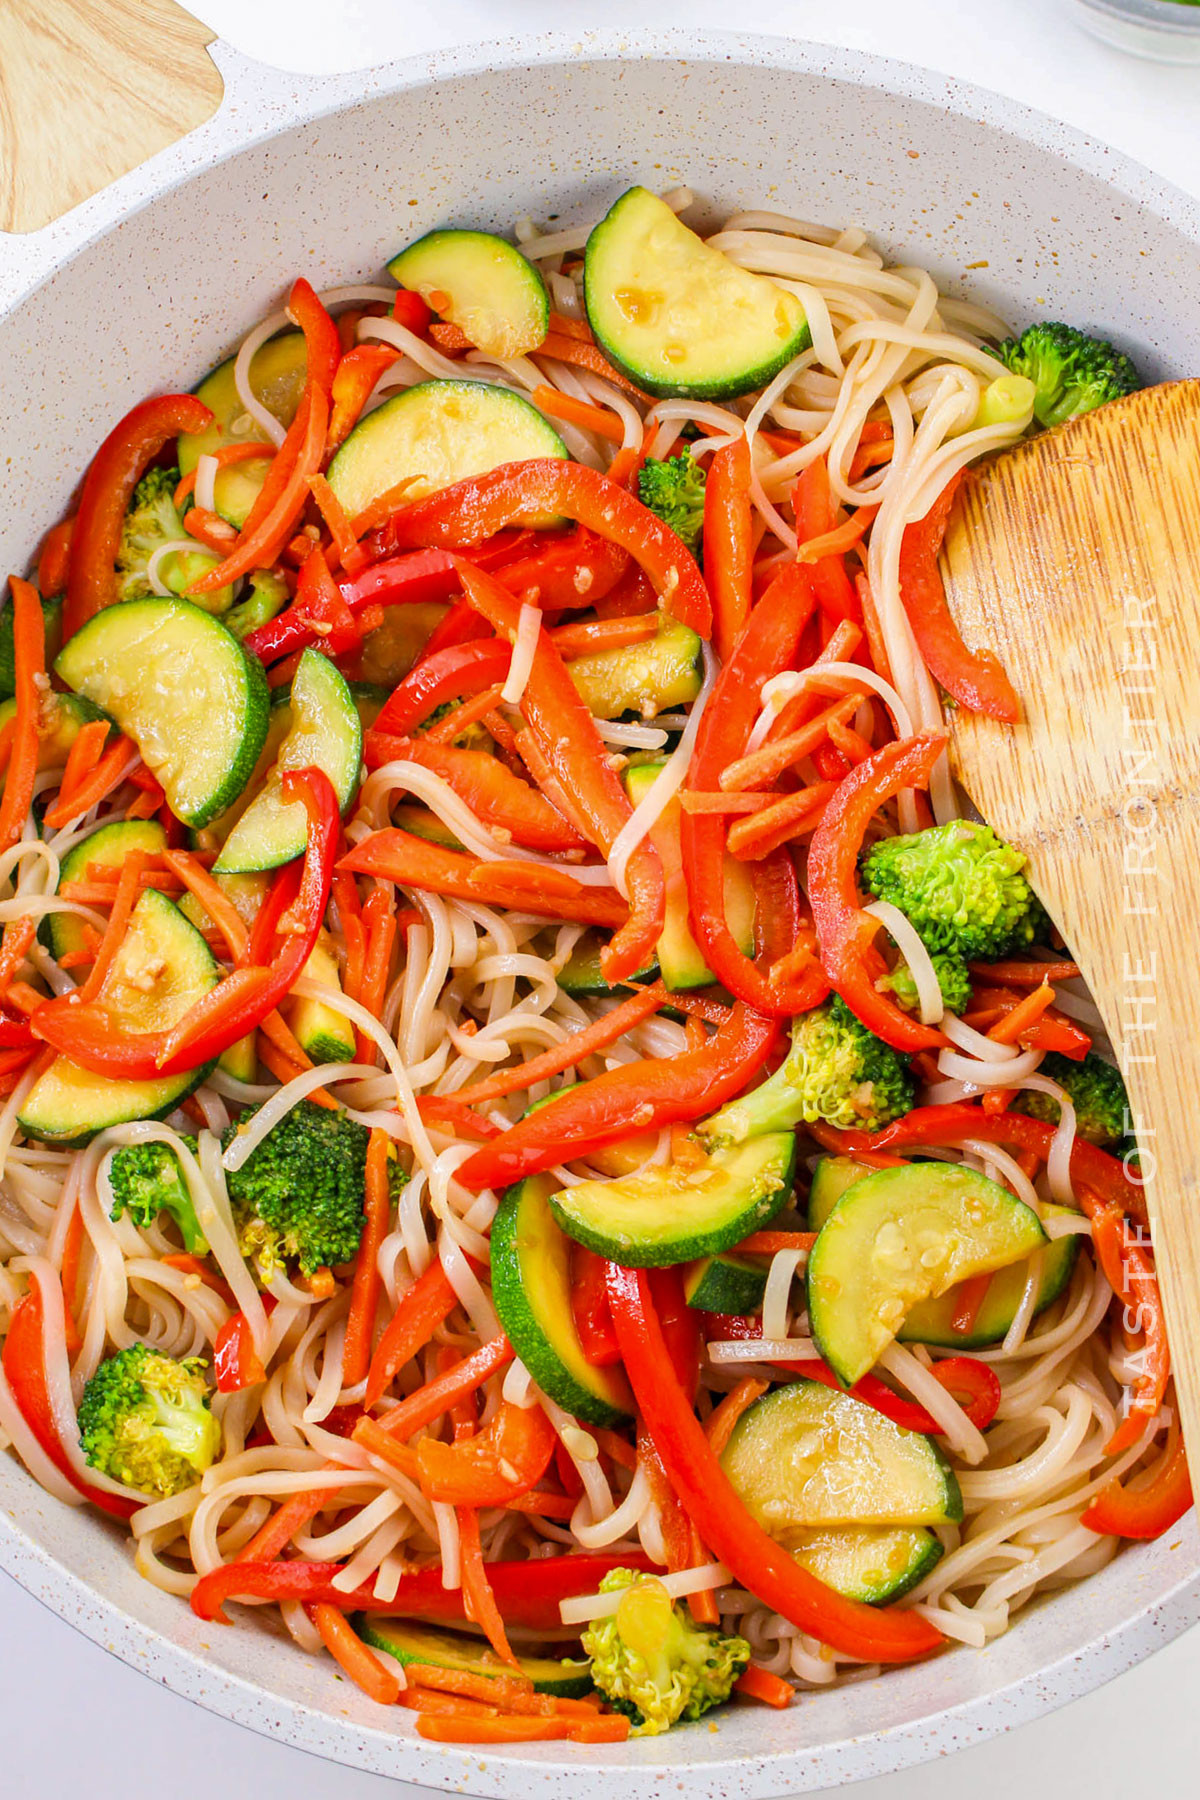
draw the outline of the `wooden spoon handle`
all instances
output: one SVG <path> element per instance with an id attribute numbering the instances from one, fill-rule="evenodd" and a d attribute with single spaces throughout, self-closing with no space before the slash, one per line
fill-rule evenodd
<path id="1" fill-rule="evenodd" d="M 215 34 L 170 0 L 0 0 L 0 230 L 17 233 L 38 230 L 206 121 L 218 108 L 224 91 L 221 77 L 206 51 Z"/>

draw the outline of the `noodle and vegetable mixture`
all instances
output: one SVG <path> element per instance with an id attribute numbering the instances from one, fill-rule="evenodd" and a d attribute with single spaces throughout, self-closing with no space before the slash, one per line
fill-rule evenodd
<path id="1" fill-rule="evenodd" d="M 0 985 L 0 1439 L 54 1497 L 127 1521 L 139 1572 L 214 1621 L 245 1605 L 443 1742 L 613 1741 L 695 1718 L 734 1695 L 771 1705 L 957 1644 L 984 1646 L 1031 1598 L 1103 1567 L 1124 1538 L 1157 1536 L 1190 1504 L 1132 1124 L 1099 1018 L 1015 851 L 961 810 L 946 760 L 943 701 L 1015 722 L 1020 704 L 996 658 L 959 640 L 936 561 L 958 482 L 971 463 L 1135 388 L 1127 358 L 1064 324 L 1018 336 L 912 267 L 888 267 L 860 232 L 744 212 L 704 240 L 683 222 L 693 196 L 631 188 L 592 229 L 433 232 L 398 253 L 389 284 L 315 293 L 305 279 L 195 391 L 144 400 L 113 430 L 1 616 Z"/>

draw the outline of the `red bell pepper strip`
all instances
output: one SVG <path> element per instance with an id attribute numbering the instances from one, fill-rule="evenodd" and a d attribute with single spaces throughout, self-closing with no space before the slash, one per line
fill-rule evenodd
<path id="1" fill-rule="evenodd" d="M 212 424 L 213 413 L 192 394 L 174 394 L 148 400 L 135 407 L 108 435 L 92 462 L 85 479 L 72 536 L 70 564 L 62 624 L 65 641 L 96 613 L 117 600 L 115 567 L 124 518 L 137 483 L 164 445 L 182 433 L 201 433 Z"/>
<path id="2" fill-rule="evenodd" d="M 546 611 L 592 606 L 614 589 L 630 565 L 629 552 L 609 539 L 580 526 L 571 532 L 543 535 L 528 556 L 506 563 L 496 576 L 511 593 L 532 601 Z"/>
<path id="3" fill-rule="evenodd" d="M 362 645 L 363 632 L 332 575 L 326 558 L 320 547 L 314 547 L 301 567 L 295 600 L 288 613 L 289 618 L 301 622 L 327 655 L 336 657 L 358 649 Z"/>
<path id="4" fill-rule="evenodd" d="M 793 491 L 793 505 L 799 547 L 830 536 L 836 525 L 836 509 L 833 501 L 826 458 L 821 456 L 808 466 L 796 481 Z M 841 555 L 831 554 L 820 557 L 812 566 L 814 586 L 822 612 L 829 619 L 862 622 L 862 607 L 855 589 L 847 574 Z"/>
<path id="5" fill-rule="evenodd" d="M 639 502 L 604 475 L 577 463 L 550 458 L 506 464 L 485 474 L 465 480 L 397 511 L 379 533 L 381 549 L 387 552 L 429 544 L 451 548 L 480 543 L 510 524 L 541 514 L 564 515 L 625 549 L 648 574 L 664 606 L 673 617 L 707 639 L 712 627 L 711 603 L 698 567 L 675 533 Z"/>
<path id="6" fill-rule="evenodd" d="M 745 1003 L 760 1012 L 780 1017 L 811 1009 L 829 990 L 816 965 L 797 982 L 772 982 L 771 965 L 792 949 L 801 921 L 799 894 L 791 864 L 777 858 L 768 877 L 773 890 L 770 907 L 759 906 L 759 914 L 772 913 L 773 953 L 753 962 L 737 945 L 725 916 L 724 860 L 729 821 L 723 815 L 685 812 L 681 815 L 681 849 L 692 930 L 714 977 Z M 717 679 L 699 729 L 685 785 L 692 791 L 718 792 L 721 772 L 742 754 L 759 711 L 762 682 L 792 664 L 814 603 L 810 571 L 799 565 L 788 565 L 758 602 Z"/>
<path id="7" fill-rule="evenodd" d="M 66 589 L 69 577 L 71 545 L 75 526 L 75 517 L 71 515 L 51 528 L 41 546 L 36 571 L 36 583 L 39 593 L 47 598 L 62 594 Z"/>
<path id="8" fill-rule="evenodd" d="M 401 352 L 389 344 L 363 343 L 354 346 L 341 356 L 333 379 L 331 391 L 332 407 L 327 431 L 326 452 L 327 457 L 340 446 L 358 421 L 362 409 L 383 372 L 400 357 Z"/>
<path id="9" fill-rule="evenodd" d="M 1152 1254 L 1138 1232 L 1130 1233 L 1122 1208 L 1098 1198 L 1083 1185 L 1079 1191 L 1080 1205 L 1092 1223 L 1094 1251 L 1116 1296 L 1124 1303 L 1124 1328 L 1143 1337 L 1141 1374 L 1136 1379 L 1128 1411 L 1105 1447 L 1105 1455 L 1118 1456 L 1135 1444 L 1146 1426 L 1160 1411 L 1170 1376 L 1170 1357 L 1163 1309 Z"/>
<path id="10" fill-rule="evenodd" d="M 428 1436 L 417 1444 L 418 1475 L 422 1490 L 430 1501 L 477 1507 L 502 1506 L 533 1488 L 549 1466 L 558 1439 L 556 1431 L 540 1405 L 524 1408 L 503 1400 L 488 1426 L 482 1431 L 449 1444 Z"/>
<path id="11" fill-rule="evenodd" d="M 396 760 L 412 761 L 439 774 L 486 826 L 508 833 L 513 842 L 546 852 L 584 849 L 584 840 L 541 792 L 517 777 L 492 752 L 433 742 L 421 737 L 387 736 L 374 729 L 366 734 L 363 756 L 368 770 Z"/>
<path id="12" fill-rule="evenodd" d="M 329 410 L 328 391 L 311 379 L 306 385 L 297 413 L 273 462 L 239 537 L 229 555 L 192 583 L 187 591 L 190 595 L 212 593 L 253 569 L 273 565 L 286 545 L 310 496 L 309 477 L 319 472 L 323 458 Z"/>
<path id="13" fill-rule="evenodd" d="M 844 1131 L 835 1134 L 843 1153 L 900 1150 L 926 1145 L 951 1145 L 967 1136 L 1035 1152 L 1044 1162 L 1056 1129 L 1052 1124 L 1011 1112 L 988 1116 L 977 1101 L 963 1101 L 944 1105 L 917 1108 L 880 1132 Z M 1121 1161 L 1077 1136 L 1071 1159 L 1071 1178 L 1143 1224 L 1148 1223 L 1144 1190 L 1130 1175 Z"/>
<path id="14" fill-rule="evenodd" d="M 900 595 L 923 658 L 935 679 L 957 702 L 969 710 L 1015 724 L 1021 717 L 1020 701 L 998 659 L 988 651 L 970 652 L 963 641 L 947 604 L 938 558 L 960 478 L 956 475 L 943 490 L 924 519 L 908 526 L 903 534 L 899 568 Z"/>
<path id="15" fill-rule="evenodd" d="M 610 1305 L 627 1373 L 642 1416 L 668 1478 L 706 1546 L 732 1570 L 735 1579 L 790 1622 L 842 1653 L 873 1662 L 904 1663 L 930 1652 L 943 1641 L 941 1634 L 915 1613 L 870 1607 L 844 1598 L 800 1566 L 752 1517 L 728 1480 L 672 1367 L 645 1271 L 610 1266 L 608 1280 Z"/>
<path id="16" fill-rule="evenodd" d="M 1141 1482 L 1145 1472 L 1141 1471 L 1124 1482 L 1115 1481 L 1101 1491 L 1082 1514 L 1080 1522 L 1095 1533 L 1147 1540 L 1159 1537 L 1179 1520 L 1194 1502 L 1182 1435 L 1176 1432 L 1174 1441 L 1146 1484 L 1133 1486 L 1130 1481 Z"/>
<path id="17" fill-rule="evenodd" d="M 540 627 L 532 663 L 519 705 L 569 806 L 571 818 L 578 818 L 606 858 L 633 812 L 620 779 L 612 767 L 590 711 L 545 629 Z M 657 850 L 647 836 L 633 851 L 625 864 L 630 916 L 601 951 L 601 969 L 611 984 L 631 975 L 652 959 L 665 913 L 665 877 Z M 466 595 L 499 634 L 515 642 L 521 606 L 492 575 L 461 562 L 460 573 Z"/>
<path id="18" fill-rule="evenodd" d="M 415 1354 L 426 1346 L 458 1302 L 439 1259 L 435 1257 L 428 1267 L 398 1300 L 396 1308 L 372 1356 L 364 1397 L 364 1406 L 369 1409 L 374 1407 L 395 1375 Z"/>
<path id="19" fill-rule="evenodd" d="M 39 761 L 43 692 L 46 688 L 44 617 L 37 592 L 30 583 L 14 576 L 10 580 L 14 660 L 15 710 L 11 748 L 0 804 L 0 854 L 6 851 L 20 840 L 33 800 Z"/>
<path id="20" fill-rule="evenodd" d="M 538 1109 L 477 1151 L 460 1166 L 456 1179 L 472 1190 L 500 1187 L 628 1136 L 701 1116 L 741 1092 L 766 1062 L 779 1037 L 778 1023 L 737 1003 L 707 1044 L 668 1061 L 647 1059 L 615 1068 L 558 1095 L 553 1106 Z"/>
<path id="21" fill-rule="evenodd" d="M 397 291 L 393 304 L 393 316 L 396 321 L 416 335 L 422 335 L 426 333 L 434 314 L 420 295 L 413 291 L 401 288 Z"/>
<path id="22" fill-rule="evenodd" d="M 489 636 L 483 639 L 447 646 L 424 658 L 400 681 L 375 721 L 375 732 L 405 736 L 448 700 L 468 697 L 505 681 L 511 660 L 511 645 Z"/>
<path id="23" fill-rule="evenodd" d="M 231 1315 L 221 1327 L 214 1342 L 213 1361 L 217 1391 L 223 1394 L 237 1392 L 266 1380 L 266 1370 L 256 1349 L 245 1313 L 239 1310 Z"/>
<path id="24" fill-rule="evenodd" d="M 728 661 L 749 616 L 752 601 L 754 540 L 750 492 L 752 466 L 749 440 L 743 434 L 713 455 L 705 488 L 703 525 L 704 575 L 713 604 L 713 645 L 722 662 Z"/>
<path id="25" fill-rule="evenodd" d="M 698 1311 L 687 1305 L 684 1293 L 682 1269 L 678 1264 L 649 1271 L 649 1291 L 667 1349 L 670 1365 L 683 1391 L 693 1403 L 698 1389 L 703 1338 Z"/>
<path id="26" fill-rule="evenodd" d="M 222 1608 L 229 1599 L 290 1600 L 331 1604 L 343 1611 L 381 1612 L 438 1623 L 455 1624 L 466 1618 L 463 1590 L 443 1587 L 440 1565 L 402 1575 L 394 1598 L 384 1601 L 375 1596 L 373 1580 L 350 1592 L 332 1585 L 343 1563 L 290 1561 L 226 1563 L 200 1579 L 191 1596 L 192 1611 L 208 1622 L 230 1623 Z M 618 1566 L 648 1572 L 655 1566 L 639 1552 L 616 1555 L 570 1555 L 490 1562 L 483 1565 L 507 1625 L 543 1632 L 561 1630 L 560 1601 L 596 1591 L 605 1575 Z"/>
<path id="27" fill-rule="evenodd" d="M 571 1246 L 571 1306 L 573 1322 L 586 1360 L 594 1367 L 606 1367 L 620 1362 L 621 1358 L 607 1298 L 607 1261 L 585 1246 L 576 1243 Z"/>
<path id="28" fill-rule="evenodd" d="M 361 573 L 336 584 L 349 613 L 356 615 L 373 606 L 387 606 L 445 600 L 458 588 L 458 578 L 453 559 L 440 550 L 426 550 L 375 564 Z M 266 664 L 274 662 L 317 641 L 317 634 L 297 603 L 247 636 L 244 646 Z"/>
<path id="29" fill-rule="evenodd" d="M 295 896 L 288 909 L 294 925 L 270 967 L 259 964 L 236 969 L 201 998 L 172 1029 L 132 1035 L 98 1002 L 76 1003 L 70 994 L 44 1004 L 30 1018 L 34 1034 L 85 1067 L 122 1079 L 147 1080 L 188 1071 L 220 1055 L 225 1049 L 259 1025 L 290 994 L 316 942 L 325 913 L 340 832 L 337 796 L 325 772 L 311 768 L 285 773 L 282 789 L 285 799 L 303 800 L 310 818 L 303 872 L 295 889 L 294 867 L 284 871 L 280 879 Z M 260 937 L 261 913 L 249 950 L 252 957 Z"/>
<path id="30" fill-rule="evenodd" d="M 944 1044 L 942 1033 L 903 1012 L 875 983 L 886 971 L 873 942 L 881 927 L 879 921 L 863 910 L 857 882 L 857 861 L 868 825 L 882 804 L 906 788 L 925 785 L 945 746 L 942 733 L 928 732 L 886 745 L 848 774 L 830 800 L 811 842 L 808 863 L 808 887 L 822 963 L 832 985 L 861 1022 L 895 1049 L 911 1052 Z"/>
<path id="31" fill-rule="evenodd" d="M 619 928 L 627 916 L 626 904 L 612 888 L 581 885 L 564 869 L 541 863 L 489 863 L 471 855 L 453 851 L 395 828 L 378 831 L 363 839 L 338 863 L 341 870 L 381 878 L 404 886 L 559 919 L 570 919 L 611 929 Z"/>
<path id="32" fill-rule="evenodd" d="M 293 284 L 286 307 L 288 317 L 304 334 L 306 345 L 306 379 L 318 385 L 329 397 L 341 356 L 341 348 L 337 327 L 309 282 L 301 276 Z"/>
<path id="33" fill-rule="evenodd" d="M 54 1420 L 46 1376 L 44 1334 L 45 1323 L 44 1302 L 37 1274 L 33 1275 L 29 1292 L 18 1302 L 11 1317 L 0 1360 L 16 1405 L 41 1449 L 68 1482 L 97 1507 L 115 1517 L 127 1520 L 138 1508 L 138 1503 L 90 1485 L 77 1474 L 66 1454 Z"/>

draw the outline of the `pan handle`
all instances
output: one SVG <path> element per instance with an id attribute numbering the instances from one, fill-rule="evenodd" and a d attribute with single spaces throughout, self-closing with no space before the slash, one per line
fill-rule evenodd
<path id="1" fill-rule="evenodd" d="M 246 57 L 171 0 L 38 0 L 36 7 L 0 0 L 0 314 L 79 249 L 138 206 L 203 167 L 330 102 L 338 79 L 284 73 Z"/>

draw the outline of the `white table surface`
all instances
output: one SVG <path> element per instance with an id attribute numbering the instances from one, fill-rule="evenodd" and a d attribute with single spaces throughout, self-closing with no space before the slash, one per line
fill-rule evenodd
<path id="1" fill-rule="evenodd" d="M 8 1800 L 118 1800 L 160 1789 L 178 1800 L 273 1800 L 414 1800 L 423 1790 L 324 1763 L 215 1718 L 158 1687 L 77 1635 L 0 1574 L 0 1793 Z M 1129 58 L 1093 42 L 1076 29 L 1056 0 L 796 0 L 737 0 L 737 29 L 822 40 L 897 57 L 969 79 L 1061 117 L 1118 146 L 1176 183 L 1200 194 L 1200 68 L 1173 68 Z M 1196 1795 L 1196 1697 L 1200 1690 L 1200 1627 L 1143 1665 L 1085 1700 L 953 1759 L 858 1785 L 855 1800 L 998 1800 L 1009 1795 L 1089 1792 L 1104 1799 L 1149 1792 L 1164 1800 Z M 191 10 L 250 55 L 295 70 L 330 72 L 364 67 L 412 52 L 509 35 L 605 25 L 727 26 L 734 17 L 726 0 L 662 0 L 649 14 L 644 0 L 447 0 L 416 6 L 393 0 L 195 0 Z"/>

